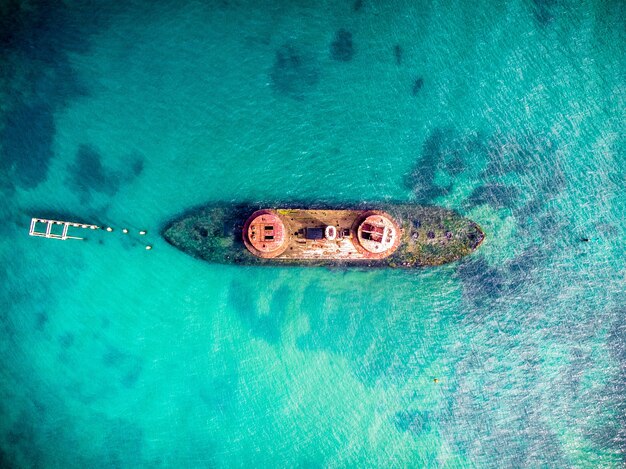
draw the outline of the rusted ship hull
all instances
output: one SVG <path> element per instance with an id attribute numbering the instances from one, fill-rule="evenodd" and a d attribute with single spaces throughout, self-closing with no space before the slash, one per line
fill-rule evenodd
<path id="1" fill-rule="evenodd" d="M 170 244 L 195 257 L 215 263 L 250 265 L 340 266 L 375 267 L 414 267 L 439 265 L 457 260 L 473 252 L 484 239 L 484 234 L 476 223 L 452 211 L 438 207 L 407 205 L 380 205 L 356 208 L 319 207 L 303 209 L 293 205 L 275 205 L 271 208 L 251 204 L 235 205 L 220 204 L 201 208 L 174 221 L 163 232 L 163 236 Z"/>

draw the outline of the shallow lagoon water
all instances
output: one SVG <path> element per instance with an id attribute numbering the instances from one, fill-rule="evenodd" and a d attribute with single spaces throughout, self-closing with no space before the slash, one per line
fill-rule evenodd
<path id="1" fill-rule="evenodd" d="M 236 465 L 494 467 L 620 467 L 626 451 L 625 196 L 625 7 L 619 2 L 596 2 L 583 7 L 558 1 L 455 3 L 374 2 L 366 1 L 307 4 L 288 2 L 132 2 L 120 8 L 76 2 L 69 6 L 46 3 L 0 7 L 0 188 L 2 282 L 0 319 L 0 463 L 16 467 L 219 467 Z M 480 250 L 460 263 L 420 271 L 221 267 L 197 261 L 165 244 L 158 232 L 182 211 L 207 202 L 289 200 L 346 203 L 363 200 L 406 201 L 452 207 L 481 224 L 488 236 Z M 29 217 L 54 215 L 115 226 L 114 233 L 95 232 L 86 243 L 28 238 Z"/>

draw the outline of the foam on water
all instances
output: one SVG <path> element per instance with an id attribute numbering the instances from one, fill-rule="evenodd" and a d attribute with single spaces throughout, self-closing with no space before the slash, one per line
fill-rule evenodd
<path id="1" fill-rule="evenodd" d="M 3 217 L 0 248 L 0 465 L 23 467 L 184 467 L 241 465 L 517 467 L 620 466 L 626 455 L 626 386 L 625 269 L 626 169 L 623 3 L 604 1 L 582 7 L 555 1 L 495 2 L 420 5 L 404 1 L 382 4 L 365 0 L 296 5 L 291 2 L 132 2 L 116 9 L 83 5 L 0 6 L 0 213 Z M 477 253 L 457 264 L 415 271 L 246 268 L 205 264 L 169 247 L 158 234 L 180 212 L 205 202 L 282 200 L 337 202 L 405 200 L 454 208 L 482 225 L 488 237 Z M 26 237 L 30 216 L 57 216 L 115 226 L 117 231 L 93 233 L 87 242 L 64 242 Z"/>

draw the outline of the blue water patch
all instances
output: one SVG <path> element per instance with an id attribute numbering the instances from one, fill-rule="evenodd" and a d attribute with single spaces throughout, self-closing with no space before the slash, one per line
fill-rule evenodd
<path id="1" fill-rule="evenodd" d="M 163 2 L 112 5 L 10 2 L 0 10 L 0 234 L 0 467 L 128 467 L 333 466 L 364 467 L 621 467 L 626 461 L 626 334 L 624 326 L 625 152 L 623 3 L 577 5 L 551 0 L 463 3 L 445 8 L 400 0 L 384 5 L 366 0 L 315 3 Z M 183 212 L 203 204 L 298 200 L 300 205 L 330 203 L 342 205 L 396 201 L 446 206 L 478 222 L 487 235 L 477 252 L 451 265 L 413 270 L 262 268 L 214 265 L 193 259 L 161 240 L 160 230 Z M 87 241 L 42 239 L 27 236 L 31 216 L 110 225 L 114 230 L 80 231 Z M 199 225 L 196 235 L 206 238 L 213 234 Z"/>

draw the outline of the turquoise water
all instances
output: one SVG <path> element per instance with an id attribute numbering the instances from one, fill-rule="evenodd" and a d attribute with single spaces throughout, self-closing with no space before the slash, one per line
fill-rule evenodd
<path id="1" fill-rule="evenodd" d="M 40 2 L 0 4 L 0 260 L 0 466 L 17 467 L 356 467 L 619 467 L 626 462 L 626 251 L 625 6 L 620 1 L 572 2 L 553 0 L 504 2 L 242 1 L 202 2 Z M 347 203 L 351 201 L 408 201 L 450 207 L 482 224 L 488 237 L 477 253 L 453 265 L 414 271 L 249 268 L 204 264 L 165 244 L 158 232 L 181 212 L 206 202 L 282 200 Z M 38 239 L 27 236 L 31 216 L 54 216 L 114 226 L 114 233 L 96 232 L 86 242 Z"/>

